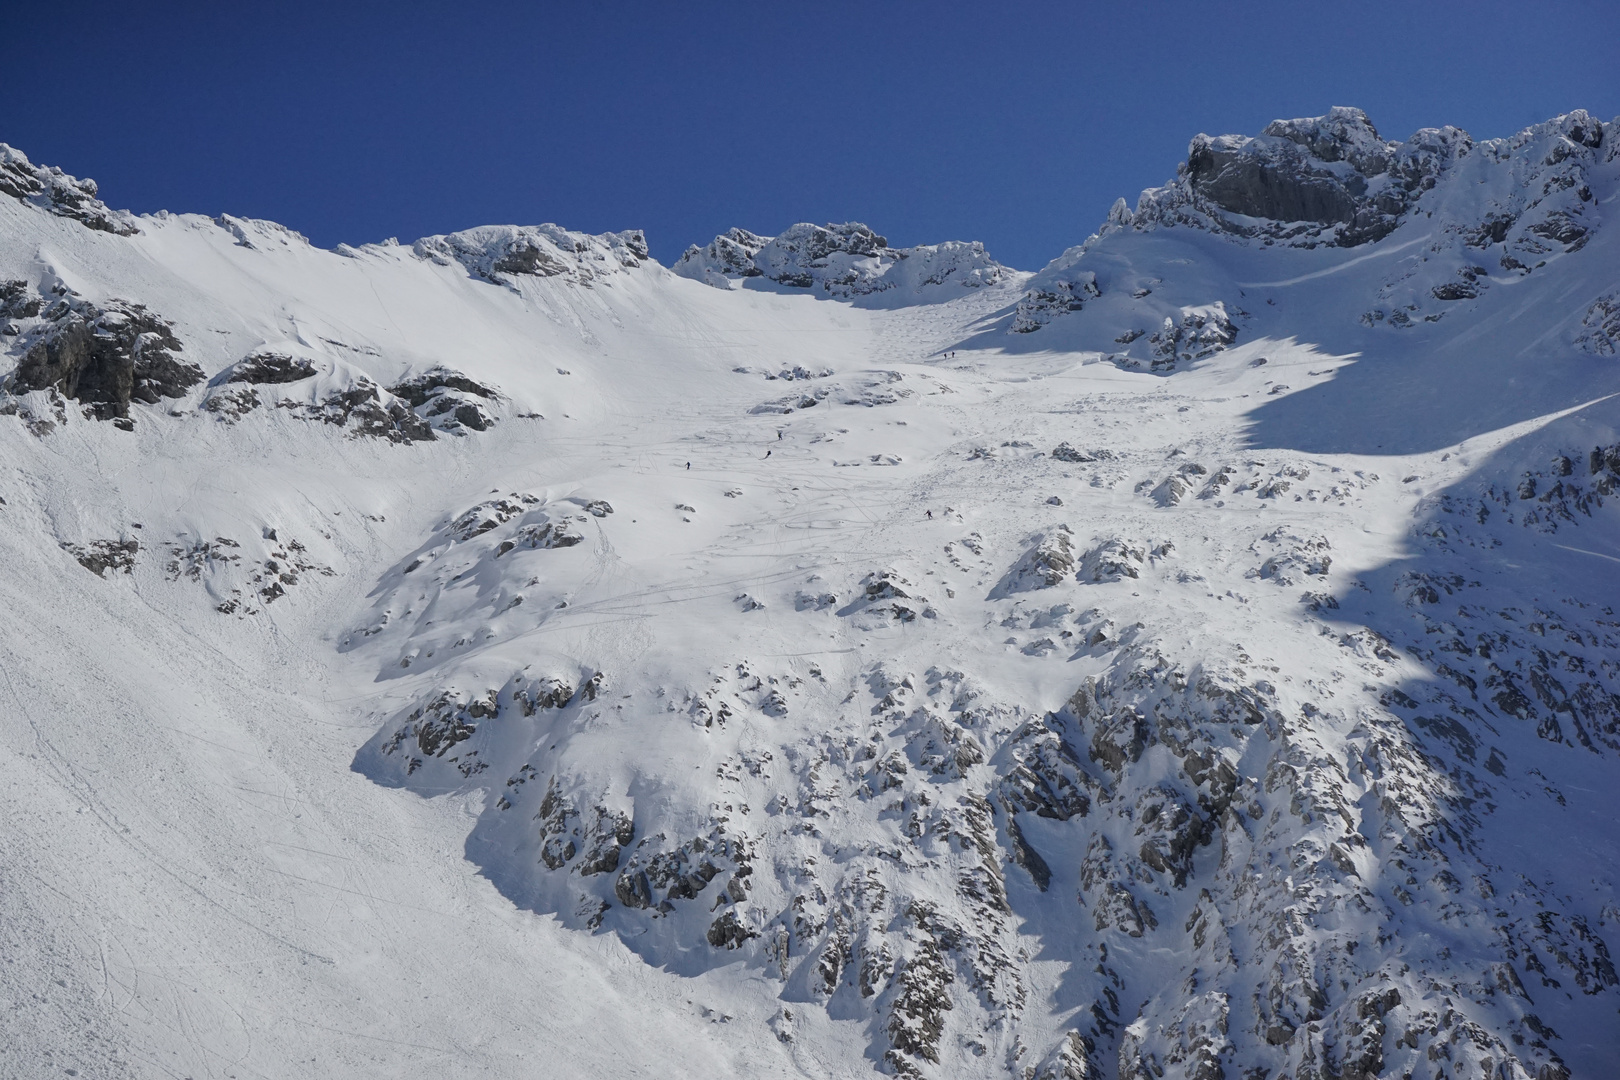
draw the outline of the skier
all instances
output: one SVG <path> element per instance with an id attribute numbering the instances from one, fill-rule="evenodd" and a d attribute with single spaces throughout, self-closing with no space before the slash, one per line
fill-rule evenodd
<path id="1" fill-rule="evenodd" d="M 691 464 L 689 460 L 686 464 L 686 470 L 690 472 L 691 466 Z"/>
<path id="2" fill-rule="evenodd" d="M 769 450 L 768 450 L 766 455 L 764 456 L 768 459 L 771 456 L 773 451 Z"/>
<path id="3" fill-rule="evenodd" d="M 931 509 L 926 511 L 926 517 L 931 520 L 933 516 Z"/>

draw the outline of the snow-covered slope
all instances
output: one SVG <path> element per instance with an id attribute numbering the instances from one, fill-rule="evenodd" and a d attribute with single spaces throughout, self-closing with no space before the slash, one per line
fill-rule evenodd
<path id="1" fill-rule="evenodd" d="M 639 236 L 507 226 L 327 253 L 271 222 L 107 211 L 90 186 L 6 151 L 0 270 L 8 374 L 0 404 L 0 655 L 4 781 L 14 796 L 0 869 L 0 1074 L 101 1076 L 705 1076 L 1142 1077 L 1602 1076 L 1616 1056 L 1620 714 L 1618 230 L 1620 130 L 1576 113 L 1491 143 L 1449 129 L 1384 143 L 1359 112 L 1341 109 L 1248 138 L 1196 139 L 1181 174 L 1031 279 L 962 244 L 891 251 L 863 226 L 729 234 L 665 271 Z"/>

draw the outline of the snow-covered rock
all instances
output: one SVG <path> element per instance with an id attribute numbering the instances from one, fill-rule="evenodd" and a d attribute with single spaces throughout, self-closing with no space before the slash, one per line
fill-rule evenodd
<path id="1" fill-rule="evenodd" d="M 771 238 L 735 228 L 717 237 L 706 247 L 691 246 L 673 268 L 675 273 L 721 288 L 731 288 L 733 282 L 757 279 L 794 288 L 809 289 L 830 297 L 849 299 L 895 290 L 908 297 L 940 285 L 951 288 L 979 288 L 1000 282 L 1007 270 L 989 256 L 981 242 L 952 242 L 898 249 L 889 247 L 887 240 L 862 223 L 820 226 L 802 222 Z"/>
<path id="2" fill-rule="evenodd" d="M 593 235 L 566 230 L 551 224 L 535 226 L 483 226 L 450 234 L 423 237 L 411 247 L 416 257 L 444 265 L 459 263 L 472 273 L 492 282 L 507 284 L 520 277 L 556 277 L 585 286 L 604 278 L 638 268 L 651 261 L 644 234 L 638 230 Z"/>
<path id="3" fill-rule="evenodd" d="M 114 300 L 100 307 L 58 283 L 50 291 L 50 299 L 33 293 L 27 280 L 14 279 L 0 284 L 5 313 L 22 321 L 10 324 L 15 340 L 11 350 L 21 358 L 4 385 L 12 394 L 49 390 L 81 403 L 89 416 L 128 422 L 131 401 L 155 405 L 163 398 L 180 398 L 203 377 L 202 369 L 178 354 L 185 352 L 171 325 L 141 304 Z"/>
<path id="4" fill-rule="evenodd" d="M 1385 141 L 1360 109 L 1336 108 L 1322 117 L 1274 121 L 1259 136 L 1196 136 L 1173 181 L 1142 193 L 1133 211 L 1120 199 L 1097 234 L 1057 258 L 1031 280 L 1009 329 L 1022 334 L 1038 330 L 1057 317 L 1080 311 L 1101 294 L 1139 300 L 1174 290 L 1180 275 L 1173 265 L 1156 274 L 1138 258 L 1129 280 L 1111 271 L 1109 255 L 1148 233 L 1196 230 L 1245 246 L 1315 249 L 1325 246 L 1392 251 L 1423 247 L 1376 281 L 1361 283 L 1359 319 L 1369 326 L 1401 329 L 1438 320 L 1490 290 L 1582 250 L 1604 218 L 1596 191 L 1614 171 L 1620 127 L 1578 110 L 1504 138 L 1476 142 L 1458 128 L 1422 129 L 1404 142 Z M 1143 319 L 1115 339 L 1126 346 L 1173 313 L 1146 299 Z M 1605 335 L 1576 319 L 1571 334 L 1587 349 L 1601 351 Z M 1238 296 L 1190 295 L 1182 303 L 1191 306 L 1221 301 L 1236 309 Z M 1122 355 L 1166 367 L 1164 355 L 1145 356 L 1128 349 Z M 1602 298 L 1595 298 L 1587 320 L 1603 326 Z"/>
<path id="5" fill-rule="evenodd" d="M 0 142 L 0 194 L 46 210 L 53 214 L 76 221 L 88 228 L 120 235 L 130 235 L 139 231 L 132 214 L 109 209 L 98 197 L 99 188 L 94 180 L 75 178 L 63 172 L 60 168 L 34 165 L 23 152 Z"/>

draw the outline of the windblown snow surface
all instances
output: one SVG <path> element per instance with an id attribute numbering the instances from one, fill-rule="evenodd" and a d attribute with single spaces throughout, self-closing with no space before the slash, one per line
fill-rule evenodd
<path id="1" fill-rule="evenodd" d="M 328 252 L 267 221 L 110 211 L 94 187 L 0 147 L 0 726 L 0 1074 L 19 1077 L 1013 1077 L 1019 1080 L 1608 1077 L 1620 1058 L 1620 850 L 1620 355 L 1620 129 L 1576 112 L 1499 141 L 1444 128 L 1388 143 L 1353 109 L 1243 137 L 1197 138 L 1177 175 L 1034 276 L 1000 266 L 975 243 L 895 250 L 864 225 L 797 226 L 774 238 L 737 229 L 663 269 L 640 236 L 509 226 Z"/>

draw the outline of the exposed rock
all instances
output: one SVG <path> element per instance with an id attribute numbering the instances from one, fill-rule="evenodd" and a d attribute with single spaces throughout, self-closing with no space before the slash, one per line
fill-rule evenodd
<path id="1" fill-rule="evenodd" d="M 36 166 L 20 151 L 0 142 L 0 194 L 12 197 L 27 205 L 36 206 L 58 216 L 72 219 L 91 229 L 123 236 L 133 235 L 139 231 L 130 214 L 111 210 L 97 198 L 99 190 L 94 180 L 75 178 L 54 167 Z"/>
<path id="2" fill-rule="evenodd" d="M 42 312 L 45 305 L 44 299 L 32 289 L 27 281 L 14 279 L 0 281 L 0 314 L 8 318 L 20 319 L 37 318 Z"/>
<path id="3" fill-rule="evenodd" d="M 591 286 L 618 273 L 638 268 L 650 260 L 644 234 L 639 230 L 593 235 L 569 231 L 552 224 L 533 226 L 484 226 L 451 234 L 425 237 L 412 246 L 416 257 L 445 265 L 458 263 L 475 275 L 491 282 L 511 286 L 524 277 L 559 277 L 578 285 Z"/>
<path id="4" fill-rule="evenodd" d="M 1575 342 L 1577 347 L 1591 354 L 1602 356 L 1614 356 L 1620 352 L 1620 292 L 1614 292 L 1594 300 L 1583 315 Z"/>
<path id="5" fill-rule="evenodd" d="M 493 499 L 479 504 L 463 512 L 448 526 L 449 536 L 459 542 L 464 542 L 490 531 L 539 504 L 540 500 L 535 495 L 514 493 L 511 497 Z"/>
<path id="6" fill-rule="evenodd" d="M 1188 363 L 1209 357 L 1231 346 L 1237 338 L 1237 330 L 1226 314 L 1224 305 L 1218 302 L 1205 308 L 1184 310 L 1179 321 L 1166 316 L 1162 328 L 1149 337 L 1152 369 L 1156 371 L 1169 370 L 1181 363 Z"/>
<path id="7" fill-rule="evenodd" d="M 201 368 L 175 355 L 183 349 L 169 324 L 141 305 L 115 300 L 102 309 L 63 289 L 62 296 L 41 313 L 47 323 L 30 331 L 25 341 L 25 352 L 10 380 L 10 389 L 17 393 L 53 388 L 86 406 L 88 414 L 100 419 L 128 418 L 131 401 L 155 404 L 162 398 L 179 398 L 203 378 Z"/>
<path id="8" fill-rule="evenodd" d="M 1086 552 L 1081 560 L 1080 579 L 1094 583 L 1138 578 L 1147 558 L 1146 547 L 1118 538 L 1104 541 Z"/>
<path id="9" fill-rule="evenodd" d="M 1051 457 L 1057 460 L 1074 463 L 1089 463 L 1107 460 L 1112 460 L 1115 456 L 1113 452 L 1105 449 L 1099 450 L 1080 450 L 1073 447 L 1067 442 L 1062 442 L 1051 451 Z"/>
<path id="10" fill-rule="evenodd" d="M 1277 529 L 1261 538 L 1255 545 L 1256 550 L 1268 550 L 1275 551 L 1252 574 L 1262 579 L 1288 586 L 1301 584 L 1306 577 L 1326 577 L 1332 564 L 1329 541 L 1320 536 L 1303 537 L 1284 529 Z"/>
<path id="11" fill-rule="evenodd" d="M 393 755 L 405 749 L 404 772 L 407 777 L 422 768 L 427 757 L 443 759 L 454 765 L 463 778 L 474 776 L 488 767 L 475 747 L 466 747 L 453 754 L 449 753 L 476 734 L 480 721 L 499 715 L 498 691 L 491 690 L 472 698 L 453 690 L 443 690 L 419 705 L 406 716 L 402 725 L 380 746 L 383 755 Z"/>
<path id="12" fill-rule="evenodd" d="M 1094 1058 L 1095 1050 L 1093 1040 L 1077 1031 L 1070 1031 L 1057 1045 L 1034 1074 L 1034 1080 L 1101 1080 L 1104 1074 Z"/>
<path id="13" fill-rule="evenodd" d="M 132 573 L 135 556 L 139 549 L 138 541 L 131 539 L 117 540 L 94 540 L 81 545 L 63 543 L 62 547 L 89 571 L 103 578 L 106 570 L 121 571 L 127 575 Z"/>
<path id="14" fill-rule="evenodd" d="M 886 240 L 861 223 L 833 225 L 796 224 L 775 237 L 765 237 L 740 229 L 732 229 L 703 248 L 692 246 L 673 267 L 675 273 L 725 289 L 734 281 L 756 278 L 795 288 L 813 289 L 822 295 L 848 299 L 899 289 L 915 292 L 937 286 L 976 288 L 998 283 L 1006 270 L 987 255 L 981 243 L 950 242 L 903 249 L 891 249 Z"/>
<path id="15" fill-rule="evenodd" d="M 740 948 L 744 943 L 758 935 L 740 923 L 735 911 L 727 911 L 711 924 L 706 936 L 711 947 L 732 950 Z"/>
<path id="16" fill-rule="evenodd" d="M 1019 300 L 1010 329 L 1013 333 L 1032 333 L 1060 316 L 1082 310 L 1087 300 L 1099 297 L 1101 293 L 1095 274 L 1089 271 L 1080 271 L 1068 278 L 1053 280 L 1030 290 Z"/>
<path id="17" fill-rule="evenodd" d="M 463 427 L 476 431 L 486 431 L 497 422 L 484 403 L 499 397 L 496 392 L 458 372 L 439 367 L 390 387 L 389 393 L 407 402 L 422 417 L 442 430 L 456 431 Z"/>
<path id="18" fill-rule="evenodd" d="M 520 547 L 532 549 L 554 549 L 575 546 L 583 541 L 584 536 L 573 530 L 566 522 L 559 521 L 523 525 L 512 539 L 504 541 L 496 548 L 495 555 L 498 557 Z"/>
<path id="19" fill-rule="evenodd" d="M 716 237 L 706 248 L 690 247 L 674 267 L 675 272 L 722 288 L 729 287 L 729 279 L 763 276 L 764 272 L 753 260 L 774 238 L 761 236 L 740 228 L 732 228 L 726 233 Z"/>
<path id="20" fill-rule="evenodd" d="M 1037 537 L 1033 545 L 997 586 L 992 595 L 1003 596 L 1018 592 L 1055 586 L 1073 574 L 1076 562 L 1070 533 L 1064 526 L 1055 530 Z"/>
<path id="21" fill-rule="evenodd" d="M 396 444 L 435 440 L 436 434 L 429 422 L 367 377 L 358 374 L 347 388 L 332 390 L 308 402 L 285 398 L 275 404 L 300 420 L 317 421 L 348 429 L 352 436 L 381 438 Z"/>
<path id="22" fill-rule="evenodd" d="M 230 383 L 269 384 L 282 384 L 291 383 L 314 377 L 316 373 L 315 365 L 309 359 L 272 352 L 260 352 L 249 355 L 228 369 L 229 375 L 224 381 Z"/>
<path id="23" fill-rule="evenodd" d="M 1473 149 L 1472 140 L 1458 128 L 1424 129 L 1403 144 L 1384 141 L 1360 109 L 1338 107 L 1323 117 L 1275 121 L 1258 137 L 1199 135 L 1189 145 L 1188 158 L 1171 185 L 1144 193 L 1131 217 L 1131 225 L 1193 224 L 1305 247 L 1324 243 L 1353 246 L 1379 239 L 1393 230 L 1415 200 L 1432 187 L 1443 170 Z"/>

